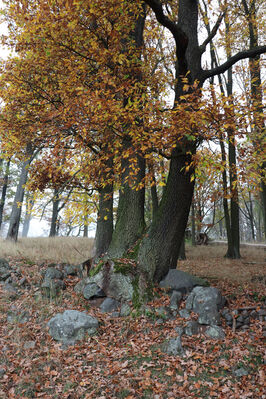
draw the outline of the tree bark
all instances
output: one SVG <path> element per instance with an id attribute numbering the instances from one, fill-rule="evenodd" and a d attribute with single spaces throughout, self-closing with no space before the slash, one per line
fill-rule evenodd
<path id="1" fill-rule="evenodd" d="M 141 242 L 138 258 L 139 268 L 147 277 L 149 281 L 159 281 L 166 275 L 170 268 L 175 268 L 177 264 L 178 255 L 184 235 L 190 208 L 193 193 L 194 183 L 191 179 L 192 169 L 187 172 L 184 169 L 184 164 L 190 164 L 191 160 L 191 155 L 181 151 L 176 148 L 173 151 L 167 183 L 158 210 L 152 223 L 147 233 Z"/>
<path id="2" fill-rule="evenodd" d="M 33 207 L 34 201 L 30 194 L 28 194 L 27 197 L 26 207 L 26 211 L 23 226 L 22 233 L 22 237 L 27 237 L 28 235 L 30 225 L 31 217 L 31 211 Z"/>
<path id="3" fill-rule="evenodd" d="M 3 215 L 6 198 L 6 195 L 8 186 L 10 163 L 12 161 L 8 160 L 6 165 L 5 172 L 3 178 L 3 183 L 1 196 L 0 205 L 0 230 L 2 225 L 3 219 Z"/>
<path id="4" fill-rule="evenodd" d="M 108 250 L 108 255 L 112 257 L 120 257 L 124 256 L 128 249 L 135 245 L 136 241 L 142 236 L 145 228 L 144 210 L 145 200 L 145 187 L 139 188 L 138 186 L 145 177 L 145 160 L 142 154 L 138 148 L 134 148 L 131 139 L 126 133 L 127 126 L 125 129 L 125 135 L 122 141 L 122 152 L 131 156 L 122 158 L 121 165 L 122 174 L 121 177 L 121 186 L 119 194 L 119 201 L 115 229 L 112 236 L 112 240 Z M 146 7 L 143 2 L 143 13 L 136 18 L 135 26 L 130 35 L 135 48 L 138 49 L 143 45 L 143 33 L 146 15 Z M 142 78 L 141 70 L 135 71 L 133 65 L 133 73 L 135 73 L 137 80 L 141 82 Z M 133 178 L 131 177 L 132 171 L 132 164 L 134 164 L 134 169 L 138 171 Z M 125 51 L 128 44 L 129 43 L 125 43 Z M 126 104 L 128 99 L 124 99 Z"/>
<path id="5" fill-rule="evenodd" d="M 25 185 L 27 181 L 28 172 L 28 168 L 32 160 L 33 148 L 31 144 L 29 143 L 26 148 L 26 158 L 22 164 L 20 177 L 19 182 L 17 187 L 13 204 L 10 219 L 9 227 L 7 235 L 7 239 L 17 241 L 18 236 L 21 213 L 25 190 Z"/>
<path id="6" fill-rule="evenodd" d="M 142 235 L 145 227 L 144 213 L 145 195 L 145 190 L 144 188 L 137 190 L 133 187 L 134 184 L 135 188 L 143 179 L 145 175 L 145 161 L 142 155 L 136 154 L 122 160 L 122 185 L 120 189 L 116 223 L 108 253 L 110 257 L 121 257 L 125 255 L 127 250 L 131 248 Z M 131 169 L 130 167 L 134 159 L 138 170 L 137 176 L 135 176 L 136 181 L 129 181 Z M 132 145 L 131 140 L 126 138 L 123 143 L 123 151 L 127 151 Z"/>
<path id="7" fill-rule="evenodd" d="M 252 141 L 257 151 L 263 151 L 263 141 L 265 124 L 263 114 L 264 110 L 263 105 L 263 94 L 261 82 L 261 78 L 260 55 L 256 55 L 255 57 L 249 59 L 250 81 L 251 95 L 253 118 L 252 124 L 255 126 L 252 130 Z M 258 32 L 257 25 L 256 4 L 256 0 L 251 0 L 248 6 L 247 0 L 242 0 L 243 6 L 248 23 L 249 31 L 249 45 L 250 51 L 258 46 Z M 263 214 L 264 230 L 264 236 L 266 240 L 266 187 L 264 179 L 262 178 L 260 196 Z M 263 178 L 266 167 L 266 163 L 265 161 L 260 165 L 262 177 Z"/>
<path id="8" fill-rule="evenodd" d="M 58 217 L 60 200 L 59 196 L 59 192 L 56 188 L 54 191 L 54 194 L 52 206 L 52 215 L 50 228 L 49 237 L 53 237 L 58 235 Z"/>
<path id="9" fill-rule="evenodd" d="M 95 242 L 95 256 L 98 257 L 107 252 L 111 242 L 113 233 L 113 184 L 109 184 L 97 190 L 99 191 L 99 204 L 97 220 L 97 224 Z"/>
<path id="10" fill-rule="evenodd" d="M 195 219 L 195 206 L 194 201 L 192 198 L 191 211 L 191 240 L 192 246 L 196 246 L 196 236 Z"/>

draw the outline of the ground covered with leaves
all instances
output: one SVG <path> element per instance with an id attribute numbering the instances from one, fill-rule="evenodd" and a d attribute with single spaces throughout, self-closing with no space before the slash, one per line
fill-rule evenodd
<path id="1" fill-rule="evenodd" d="M 185 357 L 167 355 L 160 350 L 160 344 L 167 338 L 176 336 L 175 327 L 184 326 L 186 321 L 179 316 L 171 320 L 163 320 L 154 313 L 144 316 L 137 313 L 125 318 L 114 318 L 102 313 L 83 298 L 75 293 L 73 288 L 79 279 L 70 276 L 66 281 L 68 287 L 56 301 L 49 301 L 40 295 L 41 270 L 48 264 L 40 264 L 12 257 L 8 259 L 11 267 L 18 268 L 29 284 L 16 296 L 0 291 L 0 398 L 66 398 L 70 399 L 83 398 L 109 399 L 114 398 L 169 398 L 242 398 L 266 398 L 263 371 L 265 365 L 263 341 L 263 321 L 252 319 L 248 331 L 234 330 L 223 322 L 226 338 L 221 341 L 209 340 L 203 335 L 183 336 L 182 341 L 185 351 Z M 196 257 L 188 253 L 188 259 L 179 263 L 179 268 L 207 278 L 212 286 L 218 287 L 227 299 L 227 305 L 231 310 L 245 307 L 249 308 L 262 309 L 265 305 L 265 294 L 263 280 L 264 254 L 262 250 L 245 255 L 241 260 L 235 261 L 226 260 L 218 254 L 220 250 L 212 250 L 212 257 L 207 246 L 204 250 L 206 255 Z M 64 349 L 48 335 L 47 321 L 57 313 L 62 312 L 67 309 L 86 311 L 100 320 L 100 328 L 98 334 L 72 346 Z M 169 304 L 169 297 L 158 291 L 151 305 L 156 308 Z M 236 371 L 240 369 L 245 370 L 244 375 L 238 376 Z M 23 314 L 28 316 L 23 320 Z"/>

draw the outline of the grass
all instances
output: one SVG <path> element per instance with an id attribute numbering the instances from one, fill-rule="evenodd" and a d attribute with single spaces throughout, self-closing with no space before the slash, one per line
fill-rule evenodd
<path id="1" fill-rule="evenodd" d="M 164 340 L 175 336 L 175 327 L 183 325 L 185 321 L 178 316 L 174 319 L 164 320 L 163 324 L 157 323 L 156 313 L 125 318 L 113 318 L 109 315 L 101 313 L 80 295 L 76 295 L 73 288 L 78 280 L 75 276 L 66 279 L 67 290 L 63 291 L 59 301 L 50 301 L 41 297 L 40 292 L 41 270 L 51 262 L 57 263 L 68 262 L 77 264 L 91 256 L 93 247 L 93 239 L 75 238 L 33 239 L 22 239 L 16 244 L 0 240 L 0 257 L 8 258 L 11 266 L 20 270 L 30 283 L 30 287 L 23 289 L 18 297 L 12 298 L 5 294 L 0 285 L 0 369 L 5 370 L 0 376 L 0 398 L 7 399 L 43 398 L 48 399 L 114 399 L 118 398 L 131 399 L 169 399 L 174 398 L 202 399 L 217 398 L 228 399 L 245 397 L 255 399 L 263 399 L 263 338 L 262 321 L 251 320 L 250 330 L 246 332 L 237 330 L 235 333 L 231 328 L 222 324 L 227 337 L 222 341 L 211 340 L 200 334 L 192 337 L 184 336 L 182 340 L 187 357 L 169 356 L 160 351 L 159 346 Z M 241 260 L 229 260 L 224 258 L 226 245 L 212 246 L 205 247 L 187 248 L 187 260 L 179 262 L 178 268 L 208 279 L 212 285 L 217 286 L 228 299 L 228 306 L 232 309 L 243 306 L 262 307 L 262 300 L 265 290 L 261 277 L 264 273 L 265 263 L 265 252 L 263 248 L 243 247 Z M 99 319 L 100 329 L 97 335 L 64 350 L 48 335 L 47 322 L 52 316 L 67 309 L 85 311 Z M 13 322 L 7 322 L 7 315 L 13 312 L 20 314 L 26 310 L 30 315 L 29 322 L 21 323 L 15 317 Z M 155 308 L 169 304 L 169 296 L 155 297 L 151 305 Z M 248 375 L 240 378 L 234 375 L 234 369 L 244 367 L 248 370 Z M 34 348 L 25 349 L 24 344 L 30 341 L 35 343 Z"/>
<path id="2" fill-rule="evenodd" d="M 28 264 L 33 263 L 48 262 L 77 264 L 86 260 L 92 256 L 94 241 L 92 238 L 70 237 L 55 237 L 51 238 L 21 238 L 15 243 L 11 241 L 0 239 L 0 258 L 10 257 L 24 259 Z"/>

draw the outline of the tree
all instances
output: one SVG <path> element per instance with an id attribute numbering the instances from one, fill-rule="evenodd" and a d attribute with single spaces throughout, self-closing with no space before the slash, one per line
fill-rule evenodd
<path id="1" fill-rule="evenodd" d="M 15 195 L 14 201 L 12 207 L 8 231 L 7 235 L 7 239 L 17 241 L 18 236 L 22 205 L 23 204 L 25 189 L 25 185 L 27 181 L 28 172 L 28 168 L 33 158 L 34 154 L 34 150 L 31 143 L 28 144 L 25 150 L 25 156 L 23 162 L 22 160 L 20 176 Z"/>
<path id="2" fill-rule="evenodd" d="M 3 219 L 4 208 L 5 204 L 7 191 L 9 179 L 10 164 L 11 160 L 9 158 L 6 162 L 5 173 L 4 171 L 3 180 L 2 191 L 1 195 L 0 206 L 0 230 L 2 225 Z"/>
<path id="3" fill-rule="evenodd" d="M 12 0 L 8 9 L 9 22 L 12 28 L 9 40 L 24 57 L 23 63 L 27 68 L 29 83 L 26 92 L 31 99 L 31 105 L 22 116 L 29 121 L 35 118 L 43 129 L 52 131 L 60 138 L 71 129 L 78 150 L 96 146 L 101 149 L 104 144 L 113 158 L 113 175 L 120 190 L 120 201 L 117 221 L 109 251 L 109 256 L 127 256 L 126 250 L 138 244 L 137 265 L 144 284 L 160 280 L 168 271 L 170 267 L 176 267 L 177 257 L 184 235 L 194 188 L 194 170 L 192 161 L 198 146 L 207 135 L 208 124 L 212 124 L 207 104 L 201 93 L 203 83 L 211 77 L 226 71 L 239 60 L 263 53 L 266 47 L 262 46 L 239 52 L 217 67 L 203 70 L 201 59 L 208 45 L 217 32 L 224 16 L 223 10 L 202 46 L 198 42 L 198 2 L 194 0 L 180 0 L 177 8 L 177 2 L 166 3 L 156 0 L 119 2 L 110 0 L 105 2 L 95 0 L 81 9 L 81 1 L 56 4 Z M 175 97 L 173 110 L 166 106 L 167 101 L 162 100 L 165 80 L 172 81 L 172 77 L 162 80 L 163 86 L 159 85 L 156 75 L 151 75 L 148 61 L 153 55 L 141 46 L 144 17 L 144 3 L 150 7 L 159 22 L 173 39 L 175 50 Z M 144 185 L 151 175 L 145 173 L 144 160 L 154 159 L 154 152 L 169 159 L 169 171 L 161 201 L 151 224 L 144 233 Z M 108 154 L 103 150 L 93 167 L 97 168 Z M 44 94 L 49 91 L 49 102 L 43 100 Z M 35 122 L 35 135 L 40 130 Z M 158 88 L 161 95 L 158 102 Z"/>

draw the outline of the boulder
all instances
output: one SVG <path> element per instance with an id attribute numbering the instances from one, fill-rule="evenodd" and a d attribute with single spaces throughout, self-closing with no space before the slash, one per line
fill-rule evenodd
<path id="1" fill-rule="evenodd" d="M 53 298 L 57 297 L 61 290 L 65 290 L 66 288 L 64 281 L 55 279 L 45 279 L 42 284 L 41 287 L 42 293 L 45 297 L 49 298 Z"/>
<path id="2" fill-rule="evenodd" d="M 83 292 L 83 296 L 87 299 L 97 298 L 101 298 L 106 296 L 103 290 L 95 283 L 89 283 L 84 287 Z"/>
<path id="3" fill-rule="evenodd" d="M 44 279 L 48 280 L 55 279 L 63 280 L 64 276 L 63 272 L 62 272 L 54 267 L 48 267 L 46 271 L 45 272 Z"/>
<path id="4" fill-rule="evenodd" d="M 86 334 L 91 335 L 95 334 L 98 328 L 99 323 L 97 319 L 89 315 L 85 312 L 82 312 L 74 310 L 67 310 L 63 313 L 60 313 L 55 315 L 48 323 L 49 330 L 49 334 L 56 340 L 61 342 L 67 345 L 73 345 L 76 341 L 84 339 Z"/>
<path id="5" fill-rule="evenodd" d="M 85 283 L 81 283 L 74 288 L 76 292 L 81 290 L 82 292 L 86 284 L 93 283 L 97 284 L 104 292 L 106 296 L 117 300 L 121 302 L 127 302 L 132 300 L 134 291 L 133 286 L 134 277 L 130 273 L 124 274 L 115 270 L 114 263 L 110 261 L 103 265 L 99 272 L 93 276 L 85 278 Z"/>
<path id="6" fill-rule="evenodd" d="M 102 303 L 100 307 L 100 310 L 103 312 L 107 312 L 105 313 L 117 311 L 121 304 L 117 300 L 107 297 Z"/>
<path id="7" fill-rule="evenodd" d="M 212 325 L 214 326 L 208 326 L 205 331 L 205 335 L 208 337 L 215 339 L 219 339 L 221 340 L 225 338 L 225 334 L 222 328 L 216 325 Z"/>
<path id="8" fill-rule="evenodd" d="M 186 309 L 191 310 L 199 315 L 198 322 L 201 324 L 213 325 L 217 325 L 221 323 L 219 311 L 225 304 L 225 300 L 218 289 L 214 287 L 195 287 L 188 297 L 186 303 Z"/>
<path id="9" fill-rule="evenodd" d="M 172 293 L 170 300 L 170 309 L 175 310 L 177 310 L 179 307 L 180 303 L 182 299 L 182 293 L 179 291 L 175 291 L 175 289 Z"/>
<path id="10" fill-rule="evenodd" d="M 8 262 L 5 259 L 1 258 L 0 259 L 0 281 L 6 281 L 11 275 L 11 269 Z"/>
<path id="11" fill-rule="evenodd" d="M 178 335 L 178 336 L 174 338 L 168 339 L 162 343 L 161 348 L 162 352 L 166 353 L 169 355 L 178 356 L 176 355 L 183 356 L 184 354 L 184 350 L 182 345 L 181 338 L 184 332 L 182 328 L 176 328 L 175 330 L 177 331 Z"/>
<path id="12" fill-rule="evenodd" d="M 197 335 L 199 333 L 200 329 L 200 327 L 197 321 L 193 320 L 188 322 L 185 328 L 185 334 L 189 336 Z"/>
<path id="13" fill-rule="evenodd" d="M 188 273 L 178 270 L 174 269 L 170 269 L 167 275 L 166 276 L 159 284 L 160 287 L 165 289 L 169 291 L 179 291 L 182 293 L 186 293 L 190 292 L 193 288 L 194 287 L 199 285 L 201 286 L 205 286 L 209 284 L 204 280 L 200 278 L 193 276 Z"/>
<path id="14" fill-rule="evenodd" d="M 120 312 L 120 316 L 122 317 L 126 317 L 130 315 L 131 311 L 131 308 L 129 304 L 125 303 L 124 302 L 121 306 Z"/>

